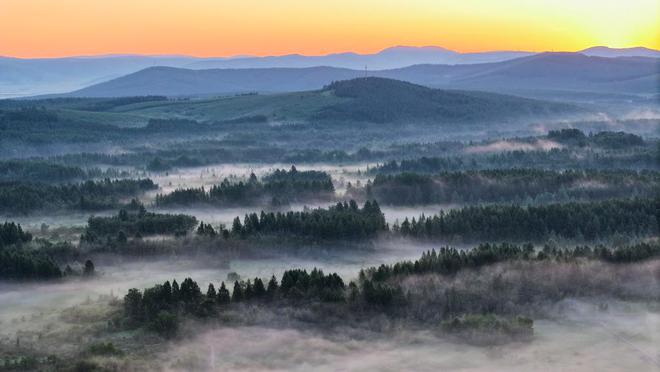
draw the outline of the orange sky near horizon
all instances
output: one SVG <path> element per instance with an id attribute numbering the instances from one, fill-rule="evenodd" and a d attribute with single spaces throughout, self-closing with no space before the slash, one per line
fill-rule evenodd
<path id="1" fill-rule="evenodd" d="M 497 50 L 560 51 L 574 51 L 597 45 L 616 47 L 643 46 L 660 50 L 659 6 L 656 0 L 426 0 L 335 0 L 329 1 L 287 0 L 0 0 L 0 55 L 29 58 L 129 53 L 133 54 L 178 54 L 199 56 L 276 55 L 295 53 L 314 55 L 348 51 L 372 53 L 394 45 L 426 46 L 435 45 L 462 52 Z"/>

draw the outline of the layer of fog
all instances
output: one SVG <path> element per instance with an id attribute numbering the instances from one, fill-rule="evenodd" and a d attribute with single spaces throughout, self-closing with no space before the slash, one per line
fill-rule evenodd
<path id="1" fill-rule="evenodd" d="M 221 281 L 227 281 L 227 275 L 231 272 L 237 273 L 244 279 L 258 277 L 267 279 L 274 275 L 280 277 L 285 270 L 295 268 L 311 269 L 315 267 L 320 268 L 327 272 L 336 272 L 347 280 L 356 278 L 359 271 L 364 268 L 383 263 L 391 263 L 401 260 L 418 258 L 422 252 L 431 248 L 431 246 L 419 245 L 414 246 L 407 243 L 381 243 L 375 249 L 355 250 L 310 247 L 309 254 L 283 255 L 274 257 L 224 260 L 217 257 L 184 258 L 178 257 L 156 260 L 151 259 L 116 261 L 95 260 L 98 275 L 95 279 L 87 280 L 70 279 L 59 282 L 33 283 L 22 284 L 5 282 L 0 282 L 0 339 L 13 337 L 17 331 L 37 331 L 49 323 L 53 323 L 56 319 L 52 318 L 58 311 L 101 296 L 117 296 L 121 298 L 131 288 L 145 288 L 169 280 L 176 279 L 180 282 L 187 277 L 195 279 L 203 290 L 212 282 L 217 288 Z"/>
<path id="2" fill-rule="evenodd" d="M 598 311 L 598 304 L 573 300 L 565 300 L 556 306 L 556 317 L 535 321 L 535 335 L 532 341 L 512 343 L 493 347 L 472 346 L 443 337 L 431 328 L 426 330 L 395 329 L 381 334 L 346 328 L 324 332 L 295 328 L 269 328 L 257 326 L 221 327 L 205 332 L 192 340 L 187 339 L 173 346 L 156 358 L 164 362 L 156 368 L 168 371 L 220 371 L 224 370 L 245 371 L 265 370 L 276 371 L 361 371 L 365 370 L 394 371 L 410 370 L 421 371 L 455 370 L 480 371 L 506 370 L 511 371 L 565 370 L 580 371 L 660 371 L 660 313 L 650 311 L 641 304 L 610 302 L 608 311 Z"/>
<path id="3" fill-rule="evenodd" d="M 242 163 L 235 164 L 221 164 L 199 167 L 180 169 L 171 172 L 151 173 L 145 174 L 160 186 L 159 190 L 152 193 L 152 197 L 157 193 L 168 193 L 179 188 L 203 187 L 208 188 L 213 185 L 219 184 L 225 177 L 236 176 L 240 179 L 247 179 L 252 172 L 259 178 L 278 169 L 290 170 L 292 164 L 277 163 L 273 164 Z M 358 181 L 365 182 L 369 178 L 363 173 L 373 164 L 365 163 L 346 165 L 337 165 L 321 163 L 295 165 L 299 171 L 314 170 L 326 172 L 340 185 L 346 182 L 354 183 Z"/>
<path id="4" fill-rule="evenodd" d="M 544 140 L 537 140 L 533 142 L 525 142 L 501 140 L 495 142 L 483 145 L 478 145 L 467 147 L 465 150 L 466 153 L 476 153 L 474 154 L 483 153 L 506 152 L 517 151 L 549 151 L 553 149 L 560 149 L 564 146 L 554 141 Z"/>

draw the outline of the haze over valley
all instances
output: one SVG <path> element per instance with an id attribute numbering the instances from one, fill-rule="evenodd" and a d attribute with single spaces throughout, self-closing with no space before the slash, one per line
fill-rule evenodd
<path id="1" fill-rule="evenodd" d="M 19 371 L 494 371 L 564 370 L 579 371 L 660 371 L 660 51 L 648 34 L 658 28 L 649 18 L 655 6 L 638 0 L 626 4 L 570 3 L 467 2 L 345 3 L 294 3 L 182 2 L 99 3 L 64 0 L 56 6 L 10 0 L 1 17 L 0 74 L 0 370 Z"/>

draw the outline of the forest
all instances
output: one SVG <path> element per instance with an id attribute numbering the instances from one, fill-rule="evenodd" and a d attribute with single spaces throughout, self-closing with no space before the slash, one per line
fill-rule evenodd
<path id="1" fill-rule="evenodd" d="M 598 170 L 576 170 L 556 171 L 536 169 L 491 169 L 474 171 L 442 172 L 432 175 L 421 173 L 377 174 L 372 181 L 360 188 L 349 185 L 348 195 L 360 199 L 375 199 L 385 205 L 412 205 L 457 203 L 462 204 L 493 203 L 521 203 L 525 204 L 590 200 L 637 197 L 654 197 L 660 187 L 660 173 L 654 171 Z"/>
<path id="2" fill-rule="evenodd" d="M 167 337 L 174 337 L 183 318 L 191 317 L 201 319 L 222 316 L 234 307 L 248 305 L 268 308 L 297 307 L 313 307 L 325 303 L 340 305 L 344 308 L 332 311 L 345 317 L 361 319 L 384 313 L 391 317 L 414 317 L 415 300 L 401 283 L 407 278 L 431 274 L 450 276 L 464 270 L 518 261 L 547 262 L 555 266 L 569 261 L 579 265 L 591 260 L 620 264 L 647 260 L 660 255 L 660 245 L 645 243 L 613 249 L 602 246 L 593 247 L 583 246 L 567 249 L 545 246 L 537 251 L 532 245 L 494 244 L 485 243 L 471 249 L 463 250 L 447 247 L 422 253 L 421 259 L 368 268 L 360 271 L 358 279 L 347 284 L 336 273 L 326 274 L 321 270 L 315 268 L 310 272 L 298 269 L 285 270 L 279 281 L 273 275 L 267 282 L 258 277 L 244 281 L 234 281 L 231 292 L 223 280 L 217 290 L 212 282 L 203 293 L 198 283 L 187 277 L 179 285 L 176 280 L 168 281 L 143 290 L 130 289 L 124 297 L 123 310 L 124 327 L 143 327 Z M 482 326 L 481 322 L 503 322 L 502 327 L 519 325 L 531 329 L 532 319 L 513 317 L 502 309 L 495 308 L 485 311 L 477 299 L 452 288 L 441 294 L 446 303 L 439 311 L 445 321 L 441 326 L 451 331 Z M 532 297 L 521 296 L 515 302 L 522 303 L 533 301 Z M 515 328 L 508 330 L 509 336 L 521 336 Z M 580 285 L 576 284 L 572 290 L 581 291 Z M 470 318 L 478 314 L 487 318 Z"/>
<path id="3" fill-rule="evenodd" d="M 85 231 L 81 237 L 81 241 L 88 243 L 102 242 L 115 240 L 119 243 L 125 243 L 129 237 L 139 237 L 151 235 L 184 235 L 195 226 L 197 225 L 196 217 L 180 214 L 161 214 L 147 211 L 142 205 L 134 206 L 138 203 L 132 203 L 129 209 L 120 209 L 117 215 L 108 217 L 90 217 Z"/>
<path id="4" fill-rule="evenodd" d="M 402 235 L 422 239 L 444 239 L 461 242 L 490 241 L 529 241 L 540 242 L 555 237 L 580 241 L 591 241 L 619 235 L 629 237 L 643 237 L 652 236 L 658 233 L 659 221 L 660 199 L 626 199 L 579 203 L 575 202 L 524 207 L 516 205 L 472 206 L 452 210 L 431 216 L 422 216 L 393 225 L 392 229 Z"/>
<path id="5" fill-rule="evenodd" d="M 157 189 L 157 185 L 149 179 L 112 179 L 107 178 L 97 181 L 89 180 L 79 184 L 69 184 L 51 185 L 43 183 L 33 183 L 16 181 L 12 182 L 0 183 L 0 212 L 12 214 L 26 214 L 31 212 L 47 210 L 81 210 L 88 211 L 114 209 L 122 205 L 122 200 L 136 197 L 147 191 Z"/>
<path id="6" fill-rule="evenodd" d="M 227 178 L 217 185 L 213 185 L 207 192 L 204 187 L 196 188 L 177 189 L 168 194 L 158 194 L 155 201 L 157 206 L 209 204 L 221 206 L 234 205 L 253 205 L 259 203 L 277 206 L 284 205 L 294 202 L 303 202 L 309 200 L 332 200 L 334 196 L 334 188 L 331 177 L 326 173 L 318 171 L 299 171 L 293 166 L 289 171 L 277 169 L 271 174 L 265 175 L 261 181 L 252 172 L 248 180 L 235 182 Z"/>
<path id="7" fill-rule="evenodd" d="M 354 200 L 349 202 L 340 202 L 326 209 L 319 208 L 300 212 L 275 213 L 273 212 L 267 213 L 263 211 L 259 214 L 253 213 L 246 215 L 242 224 L 238 216 L 234 219 L 231 229 L 232 235 L 244 238 L 258 237 L 264 235 L 275 235 L 283 237 L 291 236 L 306 237 L 321 241 L 326 240 L 341 240 L 362 239 L 374 237 L 380 232 L 388 231 L 388 227 L 377 201 L 366 201 L 361 209 Z"/>
<path id="8" fill-rule="evenodd" d="M 0 102 L 0 370 L 89 371 L 287 370 L 313 365 L 326 370 L 350 370 L 346 361 L 359 361 L 358 369 L 420 369 L 419 360 L 434 360 L 434 370 L 474 366 L 473 358 L 496 370 L 528 369 L 541 355 L 578 366 L 576 354 L 556 353 L 560 346 L 599 356 L 626 358 L 628 370 L 644 370 L 656 338 L 648 324 L 659 319 L 658 308 L 660 145 L 651 109 L 622 110 L 627 104 L 565 103 L 478 92 L 448 91 L 377 79 L 336 82 L 314 91 L 276 94 L 258 92 L 199 97 L 40 98 Z M 618 353 L 623 345 L 635 345 L 626 353 Z M 566 369 L 566 365 L 554 363 L 548 369 Z"/>

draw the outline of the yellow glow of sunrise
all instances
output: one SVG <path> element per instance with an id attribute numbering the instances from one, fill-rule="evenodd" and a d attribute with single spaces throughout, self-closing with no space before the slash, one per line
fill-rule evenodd
<path id="1" fill-rule="evenodd" d="M 404 0 L 159 0 L 0 0 L 0 55 L 23 57 L 46 57 L 119 53 L 160 54 L 183 54 L 199 56 L 260 55 L 277 55 L 295 53 L 314 55 L 347 51 L 370 53 L 395 45 L 436 45 L 463 52 L 494 50 L 573 51 L 597 45 L 616 47 L 643 46 L 660 50 L 659 6 L 656 0 Z"/>

